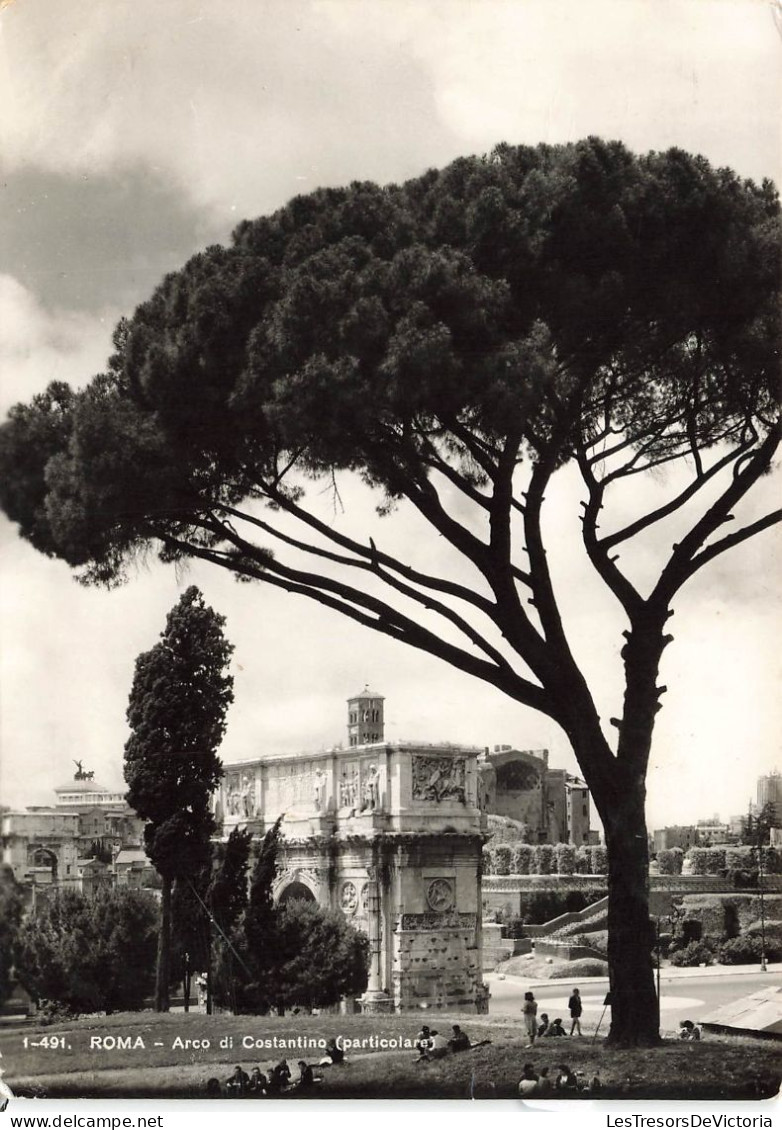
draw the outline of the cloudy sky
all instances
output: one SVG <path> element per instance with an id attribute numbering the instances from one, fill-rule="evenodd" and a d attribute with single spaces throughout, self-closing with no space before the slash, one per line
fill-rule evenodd
<path id="1" fill-rule="evenodd" d="M 680 145 L 751 177 L 780 179 L 780 26 L 778 5 L 760 0 L 226 0 L 218 6 L 193 0 L 18 0 L 0 7 L 0 412 L 59 378 L 81 384 L 103 366 L 114 323 L 148 294 L 161 276 L 205 245 L 225 240 L 237 220 L 271 211 L 296 193 L 356 179 L 399 181 L 462 154 L 488 151 L 497 143 L 565 142 L 593 133 L 622 140 L 637 151 Z M 120 784 L 127 698 L 136 654 L 152 646 L 183 586 L 195 582 L 226 619 L 234 653 L 235 697 L 223 759 L 323 747 L 344 739 L 345 698 L 368 682 L 387 697 L 388 736 L 551 748 L 553 764 L 576 767 L 556 727 L 431 659 L 364 632 L 304 600 L 237 585 L 204 567 L 182 572 L 151 565 L 113 594 L 77 586 L 64 565 L 36 555 L 2 518 L 0 549 L 0 725 L 3 803 L 46 803 L 52 786 L 71 776 L 76 757 L 108 784 Z M 756 540 L 694 583 L 676 612 L 675 643 L 666 654 L 663 680 L 670 688 L 658 726 L 648 795 L 651 826 L 744 811 L 758 775 L 778 765 L 782 542 L 775 532 Z M 561 527 L 551 530 L 571 633 L 606 716 L 619 710 L 618 621 L 599 589 L 580 577 L 572 552 L 565 483 Z M 372 512 L 365 498 L 348 488 L 345 524 L 363 522 Z M 414 525 L 402 514 L 399 537 L 416 545 Z"/>

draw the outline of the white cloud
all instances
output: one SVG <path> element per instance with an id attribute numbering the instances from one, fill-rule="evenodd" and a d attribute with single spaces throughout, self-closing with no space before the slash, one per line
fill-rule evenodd
<path id="1" fill-rule="evenodd" d="M 111 347 L 111 334 L 118 315 L 118 311 L 108 308 L 96 317 L 59 311 L 48 312 L 38 302 L 35 296 L 12 276 L 0 274 L 0 417 L 4 416 L 10 406 L 41 391 L 52 381 L 65 381 L 75 386 L 83 384 L 95 373 L 102 370 Z"/>
<path id="2" fill-rule="evenodd" d="M 637 150 L 680 144 L 753 176 L 778 175 L 780 169 L 778 40 L 769 6 L 752 0 L 546 0 L 394 0 L 302 2 L 298 0 L 233 0 L 219 7 L 190 0 L 75 0 L 57 5 L 29 0 L 4 9 L 0 88 L 4 159 L 10 170 L 28 164 L 73 173 L 118 172 L 140 162 L 176 179 L 195 203 L 213 206 L 226 218 L 267 211 L 298 191 L 355 178 L 400 179 L 466 151 L 483 151 L 497 142 L 561 141 L 595 133 L 621 138 Z"/>

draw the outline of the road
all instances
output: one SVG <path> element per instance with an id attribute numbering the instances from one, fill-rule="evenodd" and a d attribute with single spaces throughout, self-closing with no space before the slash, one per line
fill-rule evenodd
<path id="1" fill-rule="evenodd" d="M 664 1029 L 676 1030 L 681 1019 L 696 1021 L 723 1005 L 763 988 L 782 985 L 782 973 L 729 974 L 666 978 L 664 971 L 661 980 L 661 1024 Z M 527 982 L 509 977 L 500 981 L 495 973 L 485 977 L 491 989 L 490 1014 L 497 1016 L 515 1015 L 519 1017 Z M 575 982 L 558 980 L 534 986 L 533 992 L 538 1003 L 538 1013 L 547 1012 L 551 1020 L 560 1016 L 568 1032 L 570 1026 L 567 1000 Z M 600 1017 L 608 987 L 607 980 L 591 980 L 580 985 L 584 1009 L 584 1021 L 586 1029 L 592 1029 Z"/>

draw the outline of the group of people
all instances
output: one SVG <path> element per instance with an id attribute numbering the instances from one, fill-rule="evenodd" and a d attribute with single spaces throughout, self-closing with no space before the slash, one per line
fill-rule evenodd
<path id="1" fill-rule="evenodd" d="M 417 1062 L 427 1062 L 433 1059 L 442 1058 L 448 1054 L 483 1046 L 490 1043 L 488 1039 L 473 1043 L 459 1025 L 452 1025 L 452 1036 L 448 1038 L 424 1024 L 415 1039 L 415 1047 L 418 1053 Z"/>
<path id="2" fill-rule="evenodd" d="M 298 1061 L 299 1076 L 294 1080 L 287 1059 L 283 1059 L 273 1066 L 267 1076 L 257 1065 L 249 1075 L 240 1065 L 236 1065 L 230 1077 L 222 1084 L 218 1078 L 210 1078 L 206 1085 L 207 1096 L 213 1098 L 273 1097 L 292 1090 L 308 1091 L 321 1081 L 321 1077 L 315 1075 L 313 1067 L 304 1061 Z M 343 1061 L 344 1054 L 334 1041 L 330 1041 L 326 1051 L 326 1056 L 319 1064 L 325 1065 Z"/>
<path id="3" fill-rule="evenodd" d="M 583 1074 L 574 1072 L 564 1063 L 556 1068 L 557 1074 L 552 1081 L 548 1066 L 541 1067 L 537 1073 L 532 1063 L 526 1063 L 518 1087 L 518 1092 L 521 1097 L 535 1097 L 555 1096 L 565 1098 L 577 1093 L 585 1093 L 598 1094 L 603 1088 L 599 1077 L 596 1073 L 590 1083 Z"/>
<path id="4" fill-rule="evenodd" d="M 540 1024 L 537 1017 L 538 1005 L 532 992 L 526 991 L 524 997 L 524 1003 L 522 1009 L 528 1041 L 527 1047 L 533 1046 L 536 1038 L 546 1036 L 564 1036 L 568 1035 L 564 1030 L 561 1019 L 557 1018 L 550 1024 L 547 1013 L 541 1013 Z M 583 1007 L 579 989 L 574 987 L 568 1001 L 568 1005 L 571 1021 L 570 1037 L 576 1034 L 582 1036 L 581 1019 Z"/>

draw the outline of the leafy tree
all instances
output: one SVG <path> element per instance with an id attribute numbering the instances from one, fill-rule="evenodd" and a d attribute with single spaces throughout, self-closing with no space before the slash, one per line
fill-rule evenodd
<path id="1" fill-rule="evenodd" d="M 228 1001 L 235 1007 L 234 985 L 239 972 L 236 967 L 236 948 L 232 939 L 239 921 L 247 906 L 248 898 L 247 874 L 249 866 L 252 838 L 251 831 L 234 828 L 231 832 L 225 845 L 221 845 L 219 862 L 213 873 L 207 897 L 210 918 L 208 923 L 209 939 L 213 936 L 212 925 L 218 934 L 215 939 L 217 960 L 214 964 L 213 980 L 217 999 L 223 1002 Z"/>
<path id="2" fill-rule="evenodd" d="M 281 907 L 277 915 L 274 957 L 274 1003 L 279 1013 L 296 1005 L 308 1009 L 333 1005 L 343 996 L 358 996 L 367 988 L 369 960 L 369 939 L 348 922 L 340 911 L 323 908 L 313 901 L 292 900 Z"/>
<path id="3" fill-rule="evenodd" d="M 767 845 L 770 841 L 771 829 L 777 825 L 775 806 L 773 802 L 767 802 L 756 812 L 750 809 L 747 814 L 742 820 L 742 831 L 741 836 L 743 843 L 758 848 L 762 845 Z"/>
<path id="4" fill-rule="evenodd" d="M 201 591 L 191 585 L 168 615 L 159 643 L 137 658 L 127 717 L 132 731 L 125 747 L 125 778 L 128 784 L 127 801 L 146 822 L 145 843 L 148 855 L 162 878 L 161 917 L 156 994 L 156 1009 L 167 1012 L 169 1000 L 171 925 L 171 887 L 174 879 L 195 879 L 211 861 L 211 836 L 216 827 L 210 808 L 210 796 L 220 780 L 222 765 L 216 754 L 225 730 L 225 716 L 233 697 L 233 678 L 225 672 L 233 649 L 223 634 L 224 618 L 205 605 Z"/>
<path id="5" fill-rule="evenodd" d="M 192 976 L 193 971 L 210 970 L 210 924 L 207 905 L 209 884 L 211 880 L 211 863 L 206 863 L 199 871 L 191 875 L 177 878 L 173 883 L 171 898 L 171 983 L 182 981 L 185 1011 L 189 1011 Z"/>
<path id="6" fill-rule="evenodd" d="M 18 979 L 36 1000 L 49 999 L 76 1011 L 112 1011 L 140 1009 L 153 984 L 160 912 L 155 901 L 147 892 L 112 890 L 92 898 L 70 891 L 57 892 L 33 915 L 26 920 L 19 933 L 16 961 Z"/>
<path id="7" fill-rule="evenodd" d="M 212 247 L 170 276 L 117 332 L 108 371 L 71 396 L 60 385 L 12 412 L 0 443 L 0 501 L 32 545 L 79 568 L 84 581 L 118 584 L 136 554 L 156 542 L 166 562 L 195 557 L 287 592 L 301 593 L 375 631 L 424 650 L 553 719 L 569 738 L 605 828 L 610 892 L 609 935 L 613 1043 L 652 1043 L 658 1039 L 659 1016 L 650 956 L 645 780 L 662 693 L 658 673 L 675 604 L 698 571 L 780 520 L 782 510 L 747 514 L 746 501 L 771 467 L 779 444 L 779 202 L 771 183 L 754 184 L 678 150 L 635 157 L 621 145 L 593 138 L 575 145 L 499 148 L 385 190 L 364 182 L 296 198 L 273 216 L 239 225 L 229 248 Z M 583 508 L 574 523 L 589 562 L 624 616 L 624 702 L 606 730 L 568 636 L 545 546 L 550 501 L 562 476 L 580 482 Z M 319 480 L 334 484 L 352 472 L 376 492 L 382 513 L 409 506 L 460 562 L 460 571 L 417 567 L 388 543 L 351 536 L 318 511 Z M 631 490 L 651 475 L 655 492 Z"/>
<path id="8" fill-rule="evenodd" d="M 233 949 L 239 958 L 239 969 L 235 963 L 230 967 L 239 976 L 240 988 L 237 1000 L 242 1010 L 262 1013 L 268 1011 L 274 992 L 274 957 L 276 950 L 276 913 L 273 897 L 273 886 L 277 875 L 282 819 L 282 815 L 264 834 L 253 868 L 247 905 L 242 918 L 233 935 Z"/>
<path id="9" fill-rule="evenodd" d="M 12 871 L 9 867 L 4 866 L 0 868 L 0 1005 L 8 998 L 12 985 L 11 976 L 17 937 L 22 918 L 24 904 L 21 890 L 15 880 Z"/>

